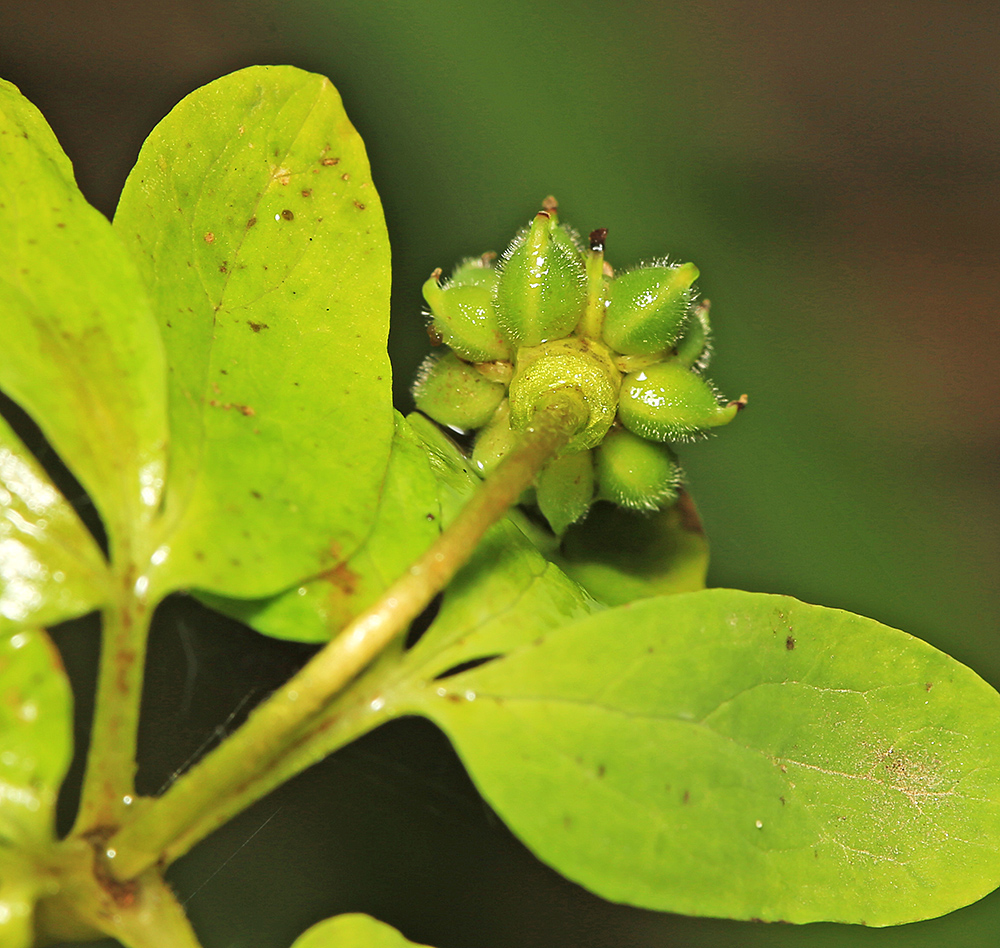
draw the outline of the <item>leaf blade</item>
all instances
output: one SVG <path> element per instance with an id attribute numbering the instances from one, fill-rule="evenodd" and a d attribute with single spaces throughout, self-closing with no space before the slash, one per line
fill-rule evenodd
<path id="1" fill-rule="evenodd" d="M 171 481 L 166 513 L 171 549 L 160 582 L 171 588 L 190 586 L 228 596 L 265 596 L 346 560 L 364 539 L 374 520 L 378 491 L 387 463 L 393 428 L 389 368 L 385 348 L 388 320 L 389 248 L 381 209 L 363 146 L 328 79 L 288 67 L 250 67 L 209 84 L 184 99 L 152 132 L 123 191 L 114 226 L 135 252 L 160 320 L 170 365 Z"/>
<path id="2" fill-rule="evenodd" d="M 367 915 L 359 913 L 338 915 L 320 922 L 310 928 L 294 942 L 292 948 L 404 948 L 417 944 L 408 940 L 394 928 Z M 416 948 L 428 948 L 418 944 Z"/>
<path id="3" fill-rule="evenodd" d="M 143 533 L 158 511 L 165 469 L 166 430 L 165 365 L 162 345 L 139 274 L 107 220 L 85 202 L 75 183 L 69 162 L 42 116 L 10 83 L 0 82 L 0 159 L 5 171 L 0 183 L 0 239 L 5 249 L 0 268 L 0 386 L 29 412 L 92 497 L 105 522 L 113 546 Z"/>
<path id="4" fill-rule="evenodd" d="M 38 463 L 4 419 L 0 418 L 0 583 L 0 632 L 27 624 L 48 625 L 81 615 L 102 605 L 110 596 L 110 579 L 105 562 L 93 539 Z"/>
<path id="5" fill-rule="evenodd" d="M 488 801 L 537 854 L 564 874 L 612 900 L 690 914 L 803 922 L 823 920 L 881 925 L 898 924 L 945 913 L 985 895 L 1000 879 L 1000 778 L 994 757 L 1000 745 L 1000 696 L 966 668 L 926 644 L 870 620 L 777 597 L 722 589 L 644 601 L 596 615 L 551 633 L 539 644 L 445 682 L 445 696 L 430 690 L 411 698 L 410 708 L 433 718 L 449 733 Z"/>

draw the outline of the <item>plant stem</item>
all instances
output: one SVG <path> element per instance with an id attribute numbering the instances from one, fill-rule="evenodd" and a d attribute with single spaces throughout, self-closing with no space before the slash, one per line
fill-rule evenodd
<path id="1" fill-rule="evenodd" d="M 118 827 L 129 815 L 129 804 L 134 797 L 134 782 L 137 736 L 150 612 L 147 600 L 136 592 L 134 570 L 128 570 L 119 578 L 117 599 L 102 612 L 102 635 L 95 710 L 79 811 L 73 833 L 79 835 L 101 829 L 111 830 Z"/>
<path id="2" fill-rule="evenodd" d="M 502 517 L 543 468 L 587 422 L 589 413 L 581 392 L 568 389 L 553 393 L 538 410 L 516 446 L 503 460 L 429 549 L 365 612 L 356 618 L 294 677 L 256 709 L 240 729 L 181 778 L 160 798 L 108 842 L 109 870 L 118 880 L 129 880 L 163 859 L 173 843 L 196 824 L 204 824 L 207 813 L 215 808 L 225 809 L 225 803 L 257 776 L 267 771 L 341 690 L 417 617 L 467 560 L 488 528 Z"/>

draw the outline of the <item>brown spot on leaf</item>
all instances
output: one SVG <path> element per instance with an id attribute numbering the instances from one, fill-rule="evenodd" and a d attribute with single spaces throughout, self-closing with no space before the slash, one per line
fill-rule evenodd
<path id="1" fill-rule="evenodd" d="M 262 499 L 262 495 L 259 491 L 255 490 L 250 490 L 251 496 L 252 496 L 256 499 Z"/>
<path id="2" fill-rule="evenodd" d="M 333 166 L 338 164 L 340 159 L 332 157 L 327 157 L 322 159 L 321 164 L 325 166 Z"/>
<path id="3" fill-rule="evenodd" d="M 364 210 L 366 206 L 362 203 L 356 200 L 353 202 L 355 207 L 359 210 Z"/>
<path id="4" fill-rule="evenodd" d="M 213 232 L 206 232 L 203 238 L 205 242 L 210 244 L 214 242 L 215 236 Z"/>
<path id="5" fill-rule="evenodd" d="M 280 216 L 285 220 L 290 221 L 294 219 L 294 214 L 292 210 L 288 209 L 281 210 Z"/>
<path id="6" fill-rule="evenodd" d="M 682 799 L 682 804 L 688 804 L 690 801 L 690 791 L 685 789 Z"/>
<path id="7" fill-rule="evenodd" d="M 931 682 L 926 682 L 925 685 L 925 689 L 926 691 L 930 691 L 933 687 L 933 683 Z"/>
<path id="8" fill-rule="evenodd" d="M 228 273 L 227 262 L 223 261 L 218 268 L 219 272 L 224 274 Z"/>
<path id="9" fill-rule="evenodd" d="M 321 576 L 346 595 L 350 596 L 355 594 L 360 576 L 349 568 L 346 562 L 341 562 Z"/>
<path id="10" fill-rule="evenodd" d="M 258 219 L 254 216 L 248 219 L 245 226 L 249 229 L 256 225 Z"/>
<path id="11" fill-rule="evenodd" d="M 786 649 L 790 651 L 795 649 L 796 645 L 796 640 L 792 635 L 788 635 L 786 639 L 785 644 Z"/>
<path id="12" fill-rule="evenodd" d="M 344 181 L 348 181 L 350 179 L 350 175 L 349 173 L 345 173 L 341 175 L 341 179 Z"/>
<path id="13" fill-rule="evenodd" d="M 597 768 L 597 774 L 598 778 L 604 778 L 606 771 L 605 765 L 601 764 Z"/>
<path id="14" fill-rule="evenodd" d="M 301 196 L 304 198 L 309 198 L 312 194 L 312 189 L 303 189 L 301 192 Z"/>
<path id="15" fill-rule="evenodd" d="M 249 325 L 253 332 L 258 333 L 263 329 L 268 329 L 269 325 L 264 323 L 260 323 L 249 320 L 247 320 L 247 325 Z"/>

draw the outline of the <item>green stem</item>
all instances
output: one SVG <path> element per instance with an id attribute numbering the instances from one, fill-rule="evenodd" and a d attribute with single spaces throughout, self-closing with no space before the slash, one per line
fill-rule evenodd
<path id="1" fill-rule="evenodd" d="M 522 434 L 519 444 L 502 461 L 437 540 L 366 612 L 356 618 L 294 677 L 256 709 L 242 728 L 183 776 L 160 798 L 108 842 L 109 870 L 117 880 L 129 880 L 175 851 L 171 845 L 198 824 L 205 824 L 208 811 L 225 808 L 225 801 L 274 765 L 343 688 L 355 678 L 394 639 L 404 631 L 469 558 L 485 531 L 502 517 L 543 468 L 587 422 L 589 414 L 582 395 L 573 389 L 552 394 Z"/>
<path id="2" fill-rule="evenodd" d="M 150 612 L 146 598 L 138 593 L 134 570 L 128 570 L 119 579 L 118 599 L 103 611 L 101 647 L 94 719 L 80 806 L 73 834 L 80 835 L 102 829 L 110 830 L 120 825 L 129 815 L 129 808 L 135 797 L 134 782 L 137 736 Z"/>

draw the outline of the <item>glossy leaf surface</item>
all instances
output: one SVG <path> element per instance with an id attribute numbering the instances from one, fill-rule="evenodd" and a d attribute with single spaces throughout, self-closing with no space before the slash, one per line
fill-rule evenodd
<path id="1" fill-rule="evenodd" d="M 51 879 L 35 868 L 28 853 L 42 849 L 53 840 L 55 800 L 72 755 L 72 701 L 69 685 L 56 650 L 42 630 L 25 628 L 13 633 L 0 634 L 0 824 L 0 944 L 7 948 L 21 948 L 31 943 L 31 913 L 35 898 L 51 891 Z"/>
<path id="2" fill-rule="evenodd" d="M 632 600 L 665 594 L 697 591 L 704 588 L 709 559 L 709 548 L 692 497 L 683 492 L 678 503 L 664 510 L 649 514 L 631 511 L 606 503 L 595 504 L 586 519 L 568 529 L 556 561 L 566 573 L 598 599 L 611 606 L 622 605 Z"/>
<path id="3" fill-rule="evenodd" d="M 391 455 L 380 495 L 377 516 L 371 534 L 349 560 L 276 596 L 265 599 L 237 599 L 208 595 L 199 596 L 207 604 L 271 637 L 306 642 L 326 642 L 352 618 L 374 602 L 386 587 L 401 575 L 438 535 L 441 516 L 437 482 L 422 443 L 411 430 L 407 421 L 399 416 Z"/>
<path id="4" fill-rule="evenodd" d="M 94 500 L 114 545 L 140 533 L 158 510 L 165 471 L 166 431 L 165 365 L 162 344 L 142 282 L 132 260 L 104 216 L 87 204 L 74 181 L 71 165 L 41 115 L 10 83 L 0 82 L 0 245 L 0 388 L 27 410 Z"/>
<path id="5" fill-rule="evenodd" d="M 86 613 L 102 604 L 109 593 L 109 579 L 105 562 L 93 539 L 73 510 L 5 420 L 0 417 L 0 630 L 27 624 L 48 625 Z"/>
<path id="6" fill-rule="evenodd" d="M 326 78 L 289 67 L 250 67 L 209 84 L 184 99 L 151 133 L 125 186 L 114 226 L 136 254 L 162 327 L 170 369 L 171 470 L 166 519 L 172 534 L 160 584 L 170 588 L 191 586 L 231 596 L 266 596 L 349 559 L 372 529 L 393 433 L 389 366 L 385 349 L 388 321 L 389 251 L 384 221 L 362 141 L 345 115 L 338 94 Z"/>
<path id="7" fill-rule="evenodd" d="M 336 916 L 316 924 L 295 941 L 292 948 L 404 948 L 417 944 L 406 939 L 394 928 L 367 915 L 356 913 Z"/>
<path id="8" fill-rule="evenodd" d="M 528 846 L 560 872 L 611 900 L 689 914 L 799 922 L 829 920 L 881 926 L 932 917 L 977 900 L 1000 882 L 1000 773 L 995 762 L 1000 739 L 1000 696 L 966 667 L 917 639 L 868 619 L 779 597 L 723 589 L 636 602 L 554 630 L 508 656 L 411 695 L 410 708 L 432 717 L 450 734 L 483 794 Z"/>

